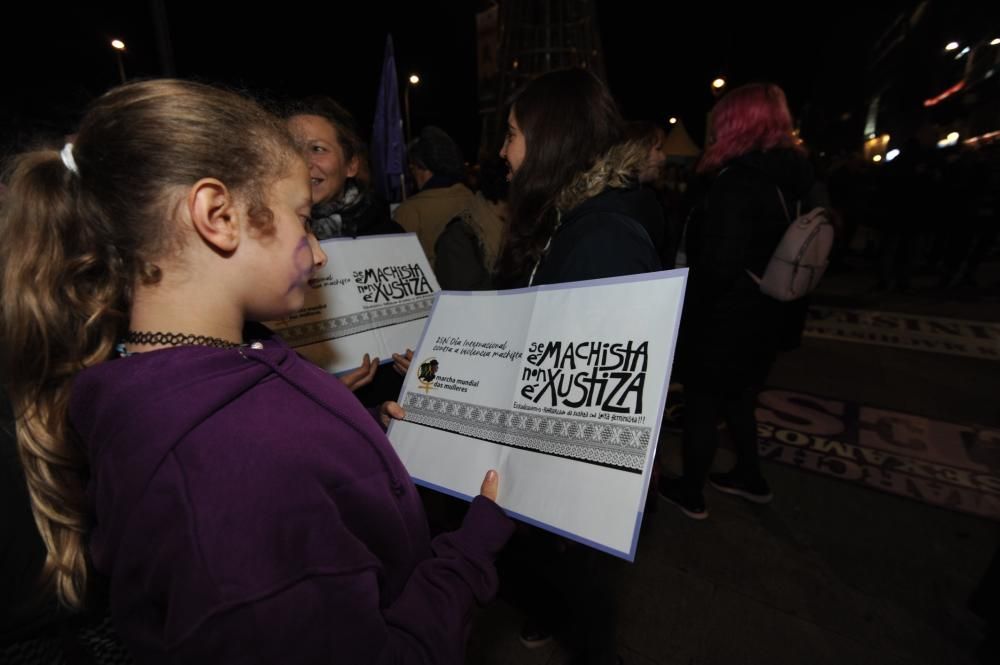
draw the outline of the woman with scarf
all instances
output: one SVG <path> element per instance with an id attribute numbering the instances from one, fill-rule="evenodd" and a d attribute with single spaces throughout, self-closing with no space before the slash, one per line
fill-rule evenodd
<path id="1" fill-rule="evenodd" d="M 367 149 L 357 130 L 353 116 L 335 101 L 327 97 L 310 97 L 289 105 L 285 113 L 286 122 L 309 167 L 312 200 L 311 227 L 318 240 L 331 238 L 403 233 L 404 229 L 391 219 L 388 205 L 369 188 L 367 178 L 369 171 Z M 366 354 L 359 369 L 340 377 L 365 405 L 374 406 L 397 396 L 412 353 L 408 351 L 404 354 L 394 354 L 394 368 L 380 367 L 378 358 L 372 359 Z"/>
<path id="2" fill-rule="evenodd" d="M 332 99 L 325 97 L 312 97 L 292 104 L 286 114 L 289 129 L 303 153 L 310 168 L 313 206 L 311 220 L 312 227 L 319 240 L 337 237 L 353 237 L 403 232 L 402 228 L 391 219 L 388 206 L 368 187 L 367 176 L 369 171 L 367 149 L 358 132 L 352 115 Z"/>

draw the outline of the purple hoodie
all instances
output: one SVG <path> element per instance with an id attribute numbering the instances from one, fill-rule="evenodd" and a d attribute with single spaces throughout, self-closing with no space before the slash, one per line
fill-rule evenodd
<path id="1" fill-rule="evenodd" d="M 260 349 L 173 348 L 108 361 L 82 372 L 74 383 L 70 421 L 89 452 L 91 475 L 88 490 L 95 521 L 89 542 L 94 568 L 111 579 L 112 619 L 140 663 L 461 663 L 465 636 L 473 606 L 491 598 L 498 586 L 493 561 L 514 527 L 491 500 L 475 498 L 461 529 L 430 541 L 426 520 L 416 489 L 377 422 L 341 383 L 272 338 Z"/>

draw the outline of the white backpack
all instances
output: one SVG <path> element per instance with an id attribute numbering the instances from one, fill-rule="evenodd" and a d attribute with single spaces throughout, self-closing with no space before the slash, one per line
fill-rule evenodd
<path id="1" fill-rule="evenodd" d="M 780 188 L 776 188 L 789 225 L 773 253 L 763 274 L 758 276 L 748 270 L 748 274 L 758 283 L 763 293 L 777 300 L 786 302 L 798 299 L 814 290 L 828 266 L 828 258 L 834 242 L 834 229 L 828 218 L 826 208 L 817 207 L 805 214 L 800 213 L 801 203 L 797 204 L 795 220 L 791 218 Z"/>

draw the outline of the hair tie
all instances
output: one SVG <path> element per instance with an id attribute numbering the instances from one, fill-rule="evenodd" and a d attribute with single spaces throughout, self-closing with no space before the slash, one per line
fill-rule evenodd
<path id="1" fill-rule="evenodd" d="M 66 168 L 73 173 L 78 175 L 79 173 L 77 165 L 73 156 L 73 143 L 66 143 L 60 153 L 60 156 Z"/>

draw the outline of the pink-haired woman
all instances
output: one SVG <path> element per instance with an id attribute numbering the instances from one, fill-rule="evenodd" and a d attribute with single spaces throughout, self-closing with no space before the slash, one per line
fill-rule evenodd
<path id="1" fill-rule="evenodd" d="M 756 397 L 776 357 L 784 305 L 763 295 L 748 271 L 760 276 L 799 202 L 808 194 L 813 181 L 812 171 L 796 136 L 784 93 L 777 85 L 761 83 L 738 87 L 719 100 L 711 113 L 709 144 L 697 170 L 709 178 L 707 196 L 693 214 L 686 233 L 690 274 L 681 329 L 677 370 L 685 389 L 683 448 L 684 472 L 680 479 L 661 479 L 659 493 L 690 517 L 701 520 L 709 516 L 702 491 L 706 478 L 716 489 L 758 503 L 767 503 L 773 496 L 759 469 L 754 413 Z M 737 451 L 736 465 L 727 473 L 709 475 L 718 442 L 718 421 L 725 420 Z"/>

